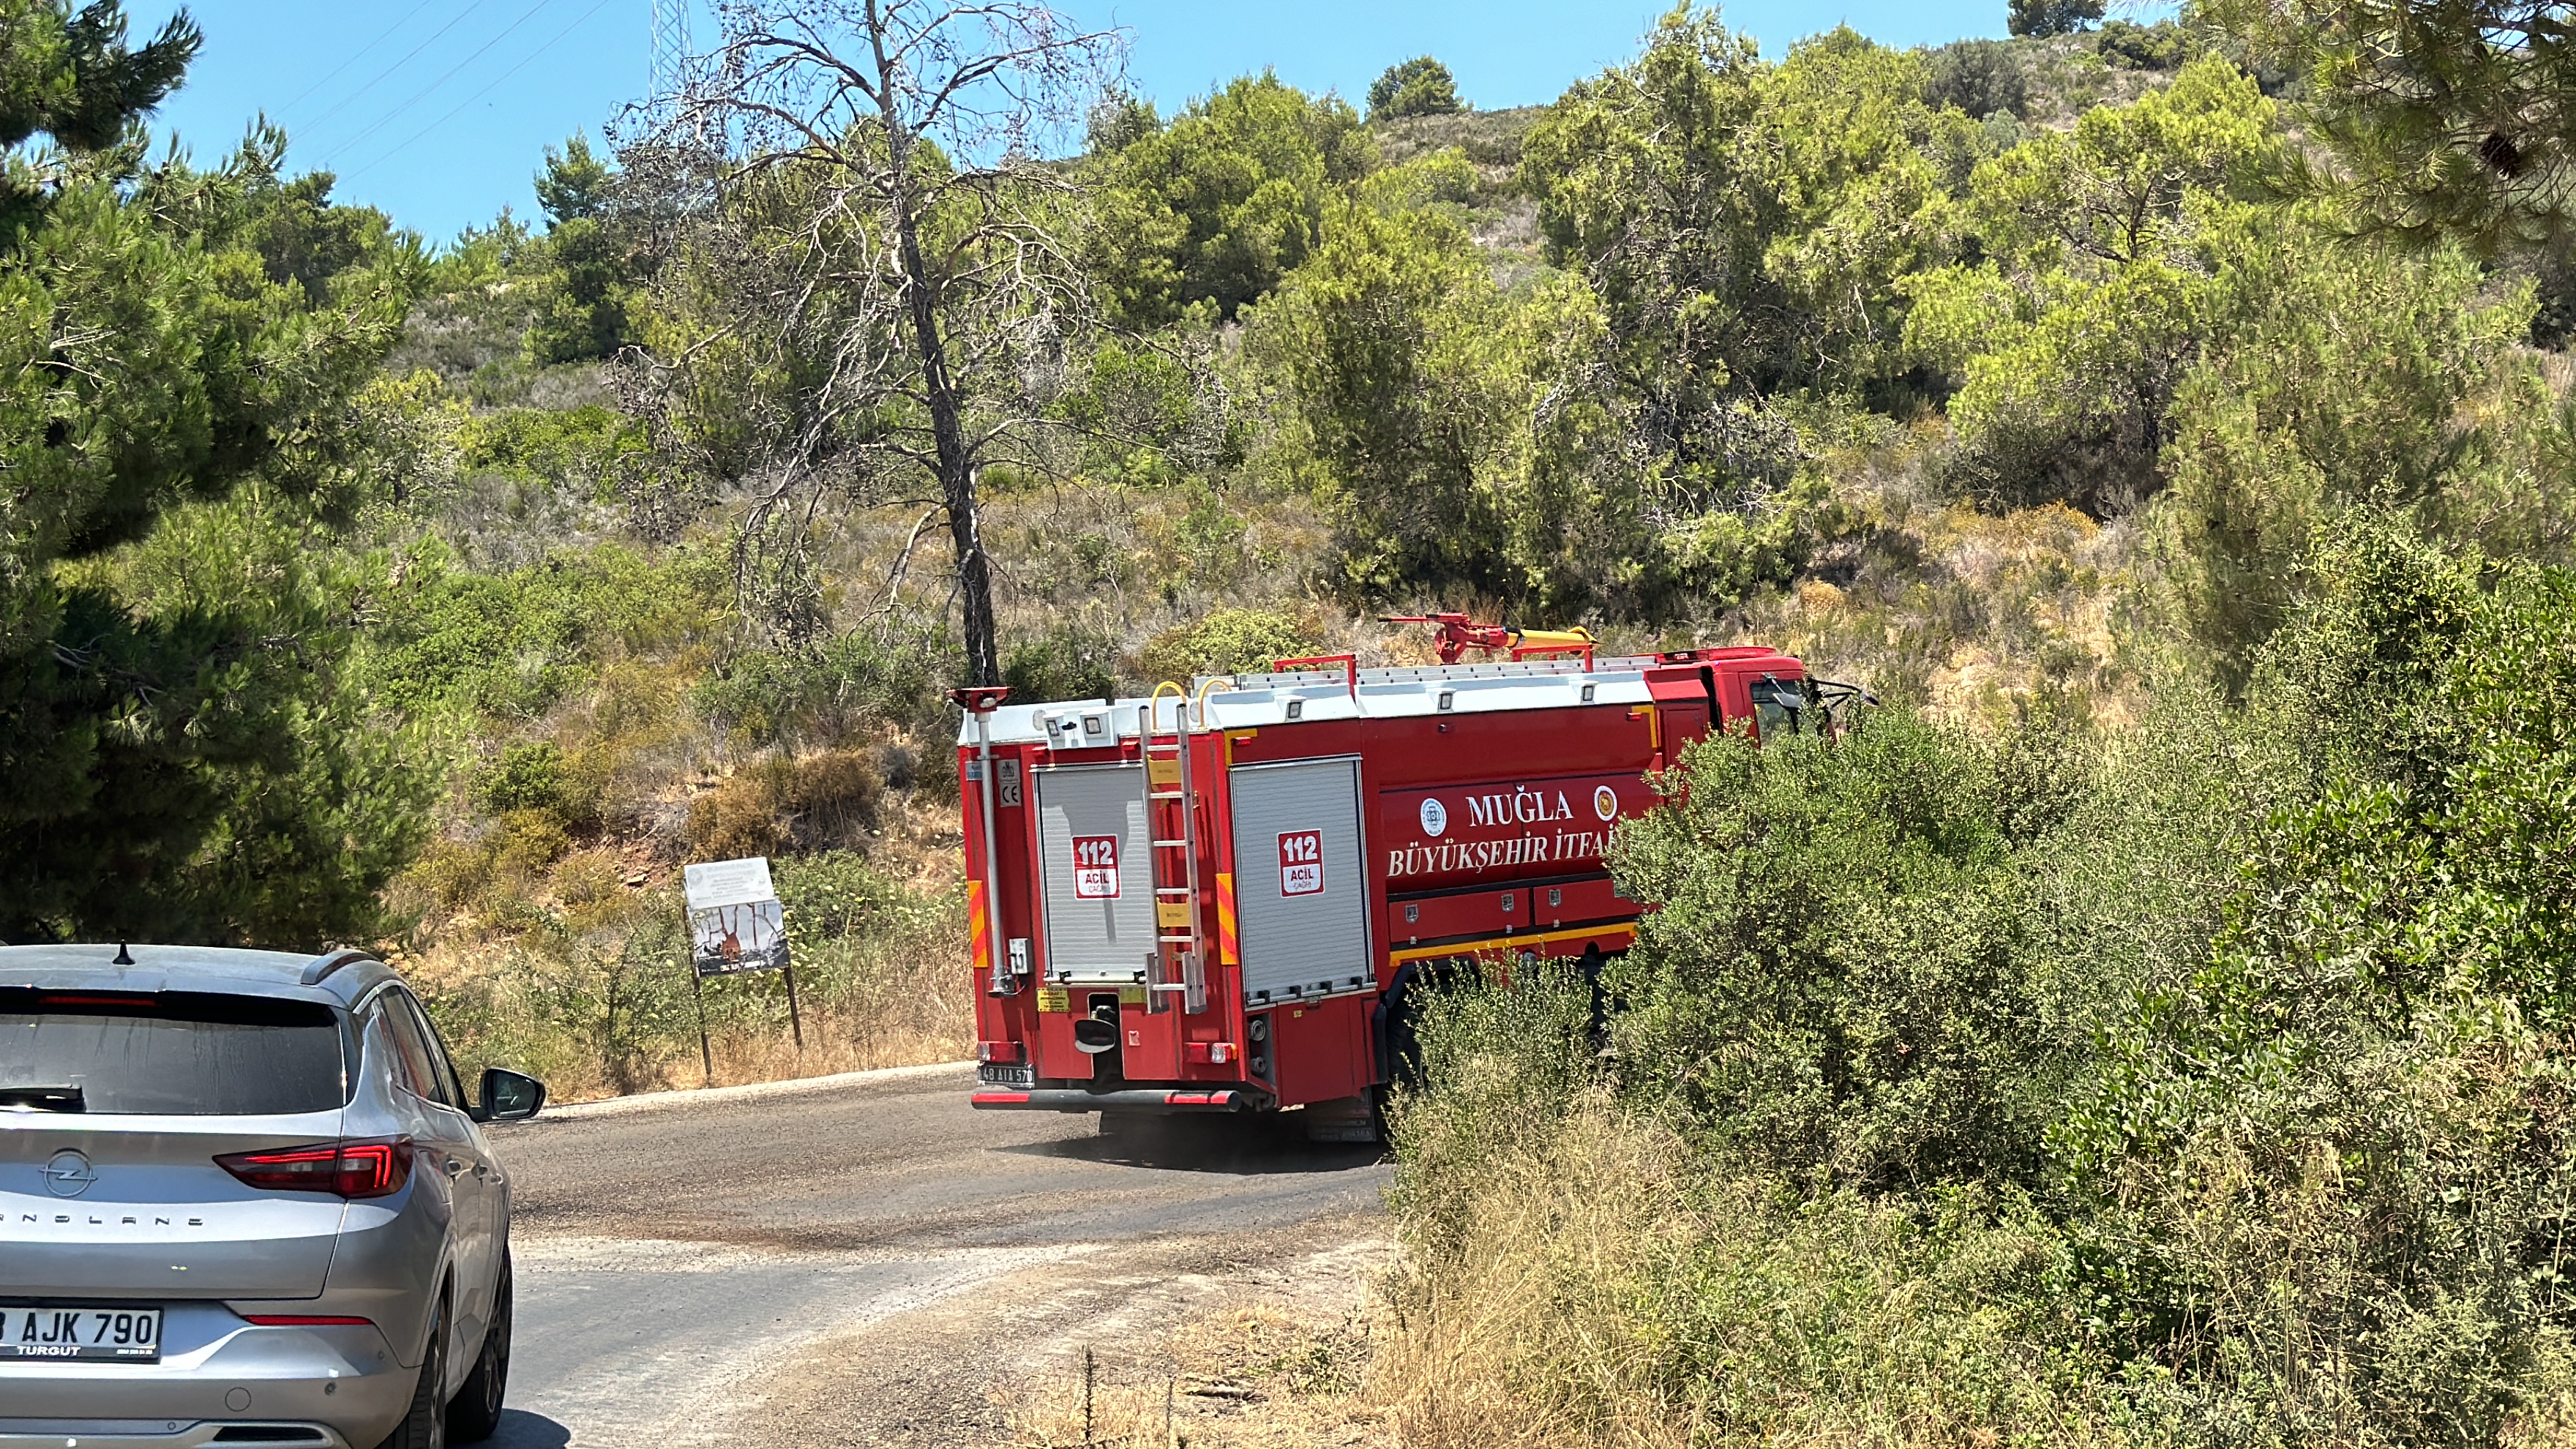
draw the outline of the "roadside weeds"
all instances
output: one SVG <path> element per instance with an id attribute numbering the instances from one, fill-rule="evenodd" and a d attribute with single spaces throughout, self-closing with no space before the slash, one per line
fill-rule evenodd
<path id="1" fill-rule="evenodd" d="M 1393 1422 L 1359 1395 L 1372 1347 L 1366 1309 L 1332 1318 L 1311 1308 L 1239 1305 L 1193 1318 L 1176 1329 L 1161 1352 L 1141 1354 L 1087 1346 L 1074 1365 L 1003 1386 L 993 1395 L 1015 1449 L 1299 1449 L 1325 1445 L 1393 1449 Z"/>

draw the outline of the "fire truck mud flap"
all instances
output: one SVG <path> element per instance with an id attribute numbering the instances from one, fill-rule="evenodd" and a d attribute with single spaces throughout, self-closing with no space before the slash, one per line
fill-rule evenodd
<path id="1" fill-rule="evenodd" d="M 1231 1112 L 1249 1109 L 1252 1093 L 1227 1088 L 1141 1089 L 1094 1091 L 1075 1088 L 1037 1088 L 1029 1089 L 988 1089 L 976 1091 L 970 1100 L 977 1109 L 1058 1111 L 1063 1112 L 1121 1111 L 1170 1112 Z"/>

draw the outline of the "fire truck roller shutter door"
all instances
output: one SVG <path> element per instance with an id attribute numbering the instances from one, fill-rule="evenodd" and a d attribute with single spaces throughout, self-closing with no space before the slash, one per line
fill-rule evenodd
<path id="1" fill-rule="evenodd" d="M 1236 767 L 1231 773 L 1237 920 L 1246 1006 L 1253 1008 L 1353 989 L 1372 980 L 1358 761 L 1349 758 Z"/>
<path id="2" fill-rule="evenodd" d="M 1157 942 L 1143 766 L 1137 765 L 1055 767 L 1035 772 L 1043 866 L 1047 971 L 1082 979 L 1114 978 L 1122 982 L 1137 980 Z"/>

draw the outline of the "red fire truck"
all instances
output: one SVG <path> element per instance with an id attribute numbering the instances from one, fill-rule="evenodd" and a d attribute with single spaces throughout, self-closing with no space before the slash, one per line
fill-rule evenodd
<path id="1" fill-rule="evenodd" d="M 1640 906 L 1619 896 L 1602 860 L 1614 823 L 1657 802 L 1648 778 L 1713 729 L 1795 730 L 1831 705 L 1797 659 L 1755 646 L 1595 660 L 1588 636 L 1509 631 L 1438 616 L 1448 660 L 1474 646 L 1510 656 L 1489 662 L 1362 670 L 1350 656 L 1281 661 L 1268 673 L 1163 685 L 1152 698 L 1008 704 L 1001 689 L 958 691 L 970 914 L 978 983 L 979 1108 L 1158 1114 L 1304 1109 L 1312 1136 L 1356 1139 L 1374 1132 L 1373 1094 L 1390 1081 L 1410 996 L 1460 958 L 1601 957 L 1631 943 Z"/>

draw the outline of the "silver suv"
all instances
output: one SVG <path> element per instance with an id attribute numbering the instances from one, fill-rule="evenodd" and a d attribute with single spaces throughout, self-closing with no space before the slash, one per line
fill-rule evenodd
<path id="1" fill-rule="evenodd" d="M 500 1418 L 510 1351 L 509 1183 L 477 1124 L 530 1117 L 543 1105 L 543 1085 L 521 1074 L 488 1070 L 471 1101 L 417 1000 L 389 968 L 357 951 L 313 957 L 243 950 L 78 945 L 0 948 L 0 1446 L 329 1446 L 334 1449 L 428 1449 L 490 1437 Z"/>

